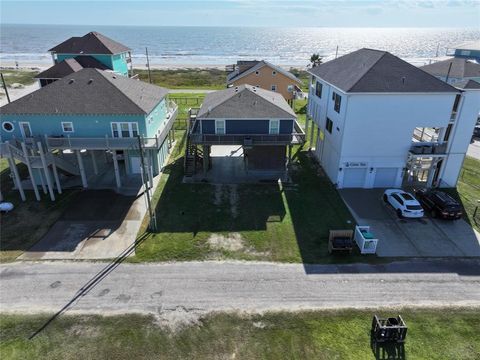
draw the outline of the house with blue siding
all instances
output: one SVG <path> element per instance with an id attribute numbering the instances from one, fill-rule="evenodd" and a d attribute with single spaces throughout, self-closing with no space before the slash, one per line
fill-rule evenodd
<path id="1" fill-rule="evenodd" d="M 96 68 L 102 70 L 110 70 L 118 75 L 127 76 L 132 73 L 131 60 L 131 49 L 97 32 L 91 32 L 81 37 L 72 37 L 50 49 L 54 65 L 36 76 L 39 80 L 41 87 L 47 85 L 67 75 L 85 68 Z"/>
<path id="2" fill-rule="evenodd" d="M 296 114 L 280 93 L 274 92 L 248 85 L 242 85 L 207 94 L 200 108 L 196 111 L 191 112 L 190 121 L 190 128 L 185 160 L 185 176 L 194 176 L 199 166 L 203 167 L 203 174 L 206 175 L 215 165 L 211 160 L 212 148 L 223 146 L 238 146 L 243 160 L 245 172 L 285 172 L 291 155 L 291 149 L 294 144 L 304 143 L 304 134 L 296 119 Z"/>
<path id="3" fill-rule="evenodd" d="M 52 196 L 54 186 L 58 190 L 73 183 L 72 177 L 78 179 L 82 187 L 108 188 L 121 189 L 133 182 L 138 184 L 141 176 L 151 179 L 160 173 L 172 145 L 172 128 L 177 112 L 176 104 L 168 100 L 168 90 L 157 86 L 109 72 L 91 68 L 85 68 L 74 73 L 0 108 L 1 136 L 1 154 L 11 160 L 24 162 L 29 169 L 32 189 L 36 190 L 39 185 L 46 187 L 50 182 Z M 22 184 L 16 184 L 20 189 Z M 143 164 L 140 155 L 144 158 Z"/>

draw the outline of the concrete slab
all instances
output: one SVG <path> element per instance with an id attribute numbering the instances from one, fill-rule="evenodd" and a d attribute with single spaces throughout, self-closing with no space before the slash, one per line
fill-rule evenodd
<path id="1" fill-rule="evenodd" d="M 350 209 L 358 224 L 371 226 L 372 231 L 379 240 L 377 248 L 377 255 L 383 257 L 463 257 L 480 256 L 480 234 L 473 229 L 464 220 L 452 221 L 447 221 L 425 217 L 421 219 L 399 219 L 392 208 L 382 200 L 383 189 L 341 189 L 340 193 L 345 202 Z"/>

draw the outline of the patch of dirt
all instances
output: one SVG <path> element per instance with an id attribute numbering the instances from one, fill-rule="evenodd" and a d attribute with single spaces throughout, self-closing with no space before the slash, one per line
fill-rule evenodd
<path id="1" fill-rule="evenodd" d="M 226 236 L 220 234 L 212 233 L 207 240 L 210 247 L 214 250 L 240 251 L 244 249 L 244 243 L 241 234 L 237 233 L 230 233 Z"/>
<path id="2" fill-rule="evenodd" d="M 253 322 L 252 325 L 256 328 L 264 329 L 266 326 L 266 324 L 264 322 L 260 321 L 255 321 L 257 322 Z"/>
<path id="3" fill-rule="evenodd" d="M 84 324 L 76 324 L 72 326 L 67 330 L 67 334 L 77 337 L 83 337 L 94 338 L 99 336 L 100 334 L 100 330 L 98 327 L 90 325 Z"/>
<path id="4" fill-rule="evenodd" d="M 164 310 L 159 312 L 155 317 L 155 324 L 161 327 L 165 327 L 169 329 L 174 333 L 184 328 L 192 326 L 201 326 L 201 321 L 202 312 L 195 310 L 189 310 L 182 306 L 178 306 L 173 310 Z"/>

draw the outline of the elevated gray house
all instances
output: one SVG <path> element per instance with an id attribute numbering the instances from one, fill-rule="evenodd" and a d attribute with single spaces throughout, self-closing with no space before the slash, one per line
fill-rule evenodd
<path id="1" fill-rule="evenodd" d="M 269 172 L 284 173 L 291 154 L 291 149 L 294 144 L 302 144 L 305 139 L 305 134 L 297 122 L 295 113 L 281 94 L 247 85 L 242 85 L 218 91 L 208 94 L 200 108 L 191 110 L 187 149 L 185 159 L 185 176 L 193 176 L 201 166 L 204 176 L 216 165 L 211 160 L 212 148 L 216 146 L 237 146 L 242 158 L 245 173 L 254 172 L 258 173 L 262 171 Z"/>

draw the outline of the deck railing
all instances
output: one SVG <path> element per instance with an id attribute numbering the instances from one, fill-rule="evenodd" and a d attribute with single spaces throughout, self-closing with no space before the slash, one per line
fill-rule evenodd
<path id="1" fill-rule="evenodd" d="M 241 144 L 245 146 L 264 145 L 278 145 L 301 144 L 305 142 L 305 133 L 299 124 L 295 121 L 294 126 L 294 132 L 290 134 L 203 134 L 197 133 L 199 127 L 194 125 L 190 133 L 190 139 L 192 143 L 208 145 L 234 145 Z"/>
<path id="2" fill-rule="evenodd" d="M 81 149 L 100 150 L 106 149 L 115 150 L 123 150 L 127 149 L 138 148 L 138 137 L 119 138 L 106 135 L 103 137 L 62 137 L 45 137 L 46 141 L 47 147 L 53 149 L 68 149 L 77 150 Z M 143 146 L 146 148 L 158 148 L 162 145 L 173 125 L 176 119 L 178 112 L 178 108 L 172 101 L 169 105 L 168 119 L 160 134 L 154 137 L 143 138 Z"/>
<path id="3" fill-rule="evenodd" d="M 445 155 L 447 150 L 447 143 L 433 142 L 415 142 L 411 145 L 410 152 L 411 154 L 416 155 Z"/>

